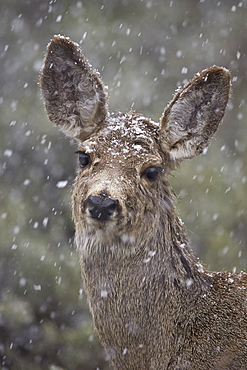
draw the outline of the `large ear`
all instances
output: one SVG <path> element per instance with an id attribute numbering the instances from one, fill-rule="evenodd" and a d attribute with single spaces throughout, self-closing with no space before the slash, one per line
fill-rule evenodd
<path id="1" fill-rule="evenodd" d="M 223 117 L 229 97 L 230 91 L 230 74 L 228 70 L 218 67 L 212 67 L 197 74 L 189 83 L 176 93 L 173 99 L 165 110 L 161 120 L 161 129 L 160 134 L 161 146 L 164 150 L 169 152 L 173 160 L 180 160 L 193 157 L 199 154 L 209 145 L 209 141 L 217 129 L 220 122 Z"/>
<path id="2" fill-rule="evenodd" d="M 46 109 L 50 120 L 61 128 L 62 131 L 68 136 L 79 139 L 83 141 L 91 134 L 104 119 L 107 113 L 107 98 L 102 81 L 100 79 L 97 72 L 92 68 L 82 53 L 77 44 L 73 42 L 68 38 L 60 36 L 55 36 L 48 46 L 43 69 L 41 73 L 40 82 L 42 92 L 45 102 Z"/>

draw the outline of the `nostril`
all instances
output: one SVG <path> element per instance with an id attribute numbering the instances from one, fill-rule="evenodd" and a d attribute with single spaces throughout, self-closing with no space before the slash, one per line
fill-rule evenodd
<path id="1" fill-rule="evenodd" d="M 90 196 L 87 201 L 88 210 L 89 210 L 91 217 L 100 221 L 104 221 L 109 219 L 113 214 L 117 207 L 118 202 L 117 201 L 110 198 L 104 198 L 96 196 Z"/>
<path id="2" fill-rule="evenodd" d="M 101 197 L 95 196 L 90 196 L 88 199 L 88 206 L 89 210 L 95 207 L 101 206 L 103 199 Z"/>
<path id="3" fill-rule="evenodd" d="M 108 198 L 104 200 L 103 203 L 104 207 L 107 209 L 111 212 L 111 211 L 114 212 L 116 208 L 117 204 L 117 201 L 110 198 Z"/>

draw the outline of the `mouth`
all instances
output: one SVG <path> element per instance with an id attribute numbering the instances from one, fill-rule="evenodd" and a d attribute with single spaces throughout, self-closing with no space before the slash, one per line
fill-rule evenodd
<path id="1" fill-rule="evenodd" d="M 105 215 L 101 215 L 100 212 L 97 217 L 92 217 L 91 215 L 87 214 L 85 216 L 85 221 L 87 226 L 91 226 L 95 228 L 96 229 L 108 229 L 109 227 L 116 226 L 117 224 L 117 220 L 112 218 L 105 218 Z"/>
<path id="2" fill-rule="evenodd" d="M 105 237 L 112 239 L 122 238 L 121 237 L 129 228 L 129 223 L 126 219 L 122 214 L 116 214 L 106 219 L 99 217 L 96 218 L 92 217 L 90 213 L 86 211 L 83 218 L 84 220 L 84 227 L 87 234 L 91 237 L 99 232 L 102 238 Z"/>

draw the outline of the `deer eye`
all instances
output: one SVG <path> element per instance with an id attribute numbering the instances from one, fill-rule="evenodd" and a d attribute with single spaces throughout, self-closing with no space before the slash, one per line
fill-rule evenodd
<path id="1" fill-rule="evenodd" d="M 83 151 L 79 151 L 81 150 L 74 152 L 77 154 L 79 154 L 79 164 L 81 168 L 83 168 L 87 166 L 90 162 L 90 158 L 88 154 Z"/>
<path id="2" fill-rule="evenodd" d="M 163 171 L 164 170 L 160 167 L 156 166 L 149 166 L 151 167 L 147 167 L 144 171 L 142 175 L 146 177 L 147 179 L 151 181 L 155 181 L 159 173 Z"/>

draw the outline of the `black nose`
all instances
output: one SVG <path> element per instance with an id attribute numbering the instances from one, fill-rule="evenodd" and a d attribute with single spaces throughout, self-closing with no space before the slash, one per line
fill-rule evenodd
<path id="1" fill-rule="evenodd" d="M 87 201 L 88 209 L 92 218 L 102 221 L 108 220 L 113 214 L 116 209 L 117 205 L 117 201 L 110 198 L 106 198 L 95 196 L 90 196 Z"/>

